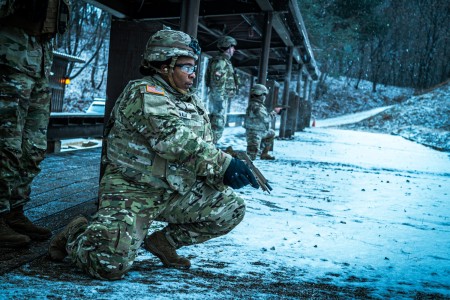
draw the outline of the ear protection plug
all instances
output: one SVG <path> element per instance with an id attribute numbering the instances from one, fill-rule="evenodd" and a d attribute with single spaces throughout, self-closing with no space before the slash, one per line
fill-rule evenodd
<path id="1" fill-rule="evenodd" d="M 163 69 L 164 73 L 167 73 L 169 71 L 167 70 L 169 69 L 165 68 Z"/>

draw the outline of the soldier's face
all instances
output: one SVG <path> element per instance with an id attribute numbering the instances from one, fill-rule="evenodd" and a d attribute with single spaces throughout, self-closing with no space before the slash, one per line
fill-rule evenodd
<path id="1" fill-rule="evenodd" d="M 263 95 L 255 95 L 255 100 L 258 102 L 264 103 L 266 98 L 266 94 L 261 94 Z"/>
<path id="2" fill-rule="evenodd" d="M 194 68 L 196 64 L 194 59 L 190 57 L 179 57 L 174 68 L 173 75 L 173 80 L 177 88 L 186 91 L 192 87 L 196 74 L 193 68 Z"/>
<path id="3" fill-rule="evenodd" d="M 227 52 L 230 56 L 231 58 L 234 54 L 235 52 L 235 48 L 236 47 L 232 46 L 226 50 L 226 54 Z"/>

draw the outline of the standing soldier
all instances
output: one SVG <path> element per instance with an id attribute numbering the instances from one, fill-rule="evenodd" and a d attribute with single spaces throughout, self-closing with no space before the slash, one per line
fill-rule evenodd
<path id="1" fill-rule="evenodd" d="M 208 107 L 210 114 L 211 125 L 213 132 L 213 141 L 216 145 L 222 135 L 226 122 L 226 116 L 229 102 L 235 97 L 238 88 L 239 82 L 232 64 L 230 60 L 234 53 L 237 42 L 233 37 L 225 36 L 218 40 L 217 46 L 220 51 L 209 63 L 206 71 L 205 80 L 206 84 L 209 89 L 208 95 L 209 97 L 209 103 Z"/>
<path id="2" fill-rule="evenodd" d="M 31 184 L 36 175 L 40 172 L 39 164 L 43 160 L 47 146 L 47 129 L 50 111 L 50 97 L 49 76 L 53 59 L 52 46 L 52 41 L 57 33 L 62 34 L 66 29 L 69 19 L 69 1 L 50 0 L 34 1 L 21 1 L 7 0 L 0 2 L 0 152 L 0 247 L 20 247 L 28 245 L 30 240 L 44 240 L 50 238 L 51 230 L 34 225 L 24 214 L 23 207 L 30 200 Z"/>
<path id="3" fill-rule="evenodd" d="M 140 70 L 145 77 L 130 82 L 119 97 L 113 109 L 109 123 L 106 128 L 106 153 L 102 159 L 105 167 L 100 184 L 100 203 L 98 212 L 90 223 L 83 217 L 74 218 L 50 243 L 49 254 L 52 259 L 61 260 L 68 255 L 75 264 L 95 278 L 113 280 L 122 278 L 130 269 L 141 245 L 160 259 L 166 267 L 186 269 L 191 265 L 188 259 L 177 254 L 178 248 L 204 242 L 228 233 L 244 219 L 245 201 L 231 188 L 240 188 L 249 184 L 257 188 L 258 184 L 245 163 L 216 148 L 212 141 L 212 133 L 207 112 L 192 89 L 200 47 L 195 39 L 180 31 L 163 29 L 157 32 L 149 39 L 143 58 Z M 167 222 L 167 227 L 147 235 L 152 220 Z"/>
<path id="4" fill-rule="evenodd" d="M 275 138 L 275 131 L 270 128 L 271 121 L 281 112 L 282 108 L 277 106 L 272 112 L 268 112 L 265 106 L 265 101 L 268 90 L 263 84 L 255 84 L 251 89 L 250 94 L 250 98 L 246 113 L 244 128 L 246 129 L 247 149 L 247 153 L 252 160 L 255 160 L 262 145 L 262 151 L 259 157 L 263 160 L 274 160 L 275 158 L 268 153 Z"/>

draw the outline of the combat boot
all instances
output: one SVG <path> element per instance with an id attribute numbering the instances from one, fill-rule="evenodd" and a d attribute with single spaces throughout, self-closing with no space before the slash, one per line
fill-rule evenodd
<path id="1" fill-rule="evenodd" d="M 261 160 L 275 160 L 275 157 L 274 157 L 267 153 L 262 153 L 260 157 Z"/>
<path id="2" fill-rule="evenodd" d="M 4 217 L 0 217 L 0 247 L 9 248 L 17 248 L 27 246 L 30 244 L 31 240 L 28 236 L 20 234 L 9 227 L 5 221 Z"/>
<path id="3" fill-rule="evenodd" d="M 190 261 L 186 258 L 178 255 L 176 252 L 176 248 L 170 244 L 162 231 L 157 231 L 152 233 L 149 237 L 145 239 L 144 244 L 144 248 L 159 258 L 166 267 L 181 269 L 189 269 L 191 265 Z"/>
<path id="4" fill-rule="evenodd" d="M 51 236 L 51 232 L 49 229 L 38 226 L 34 224 L 24 215 L 23 206 L 19 206 L 21 207 L 14 208 L 7 214 L 5 216 L 5 221 L 8 226 L 15 231 L 21 234 L 25 235 L 29 237 L 33 240 L 38 240 L 40 241 L 49 239 Z"/>
<path id="5" fill-rule="evenodd" d="M 269 147 L 265 147 L 262 152 L 260 156 L 260 159 L 263 160 L 275 160 L 275 157 L 274 157 L 269 154 L 268 155 L 269 149 Z"/>
<path id="6" fill-rule="evenodd" d="M 55 261 L 62 261 L 68 254 L 66 248 L 66 246 L 69 236 L 76 234 L 84 227 L 88 225 L 88 220 L 83 216 L 79 216 L 70 221 L 66 226 L 61 232 L 54 236 L 50 242 L 48 251 L 51 259 Z"/>

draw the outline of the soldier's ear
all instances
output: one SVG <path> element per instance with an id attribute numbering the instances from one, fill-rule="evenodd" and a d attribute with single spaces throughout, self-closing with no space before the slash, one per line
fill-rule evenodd
<path id="1" fill-rule="evenodd" d="M 167 74 L 168 72 L 168 67 L 166 65 L 162 65 L 164 66 L 161 66 L 161 73 L 163 73 Z"/>

